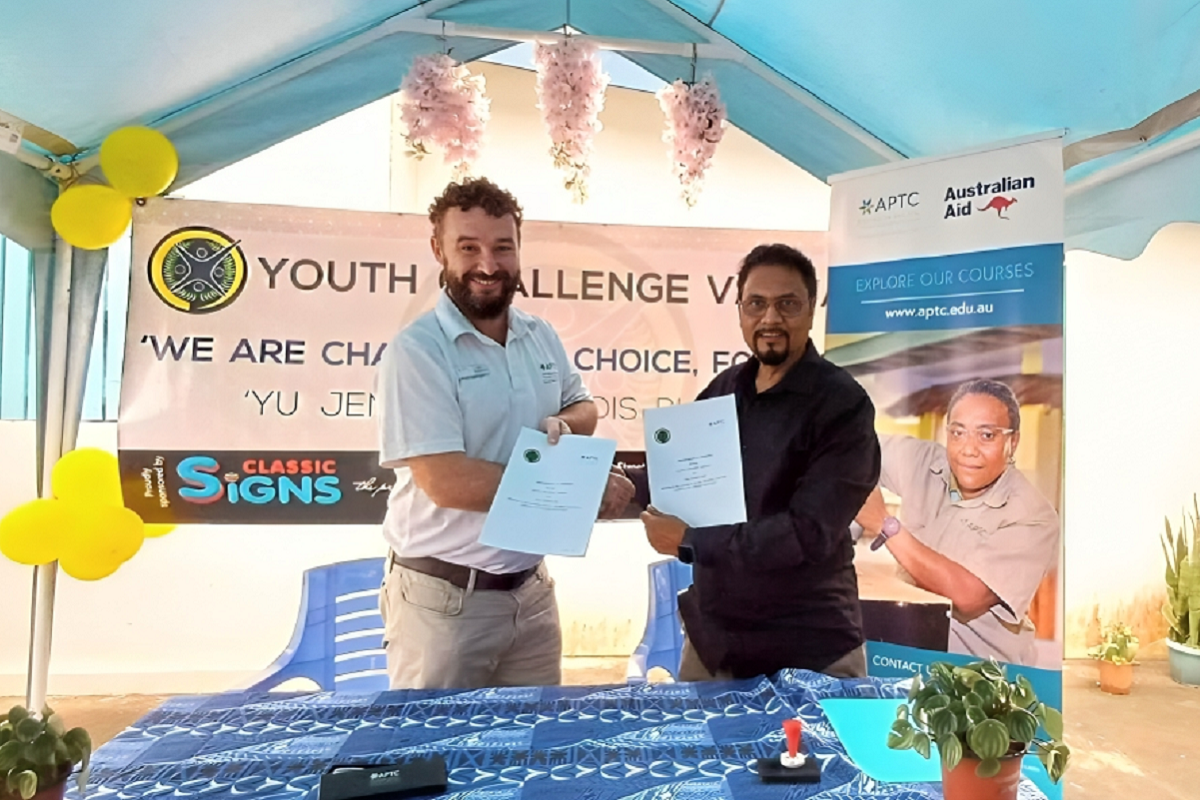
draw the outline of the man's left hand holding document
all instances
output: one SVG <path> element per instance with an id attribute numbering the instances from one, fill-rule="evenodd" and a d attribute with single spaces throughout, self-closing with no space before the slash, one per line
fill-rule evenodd
<path id="1" fill-rule="evenodd" d="M 479 539 L 481 544 L 509 550 L 546 555 L 583 556 L 586 552 L 596 517 L 614 518 L 622 512 L 633 497 L 633 485 L 611 470 L 617 444 L 613 440 L 573 435 L 551 436 L 525 427 L 520 433 L 502 477 Z"/>

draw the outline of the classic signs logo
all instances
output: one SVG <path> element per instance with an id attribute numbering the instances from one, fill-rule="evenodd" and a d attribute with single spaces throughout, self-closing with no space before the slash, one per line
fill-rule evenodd
<path id="1" fill-rule="evenodd" d="M 988 183 L 979 182 L 974 185 L 947 188 L 944 199 L 947 204 L 943 219 L 968 217 L 974 212 L 984 212 L 995 210 L 1000 219 L 1009 219 L 1005 212 L 1019 200 L 1013 193 L 1035 188 L 1035 179 L 1031 176 L 1020 178 L 1005 177 L 999 180 Z M 981 200 L 989 195 L 990 199 L 983 205 L 973 205 L 973 199 Z"/>
<path id="2" fill-rule="evenodd" d="M 272 459 L 245 459 L 241 465 L 241 472 L 227 472 L 221 475 L 221 466 L 215 458 L 201 455 L 183 458 L 176 466 L 176 472 L 184 485 L 179 490 L 180 497 L 189 503 L 208 504 L 224 500 L 231 504 L 243 502 L 255 505 L 278 503 L 286 505 L 290 503 L 329 505 L 338 503 L 342 498 L 337 460 L 328 458 Z"/>
<path id="3" fill-rule="evenodd" d="M 237 241 L 216 229 L 194 226 L 177 230 L 164 237 L 155 247 L 149 259 L 148 274 L 151 285 L 160 299 L 170 307 L 186 313 L 209 313 L 220 309 L 233 302 L 244 288 L 247 278 L 246 258 Z"/>

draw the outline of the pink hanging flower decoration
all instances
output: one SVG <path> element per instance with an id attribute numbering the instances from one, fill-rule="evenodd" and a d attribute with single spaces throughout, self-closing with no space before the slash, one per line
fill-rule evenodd
<path id="1" fill-rule="evenodd" d="M 585 40 L 569 36 L 559 42 L 534 44 L 534 58 L 537 74 L 536 88 L 539 108 L 552 142 L 550 151 L 556 168 L 565 172 L 564 187 L 571 191 L 574 202 L 583 203 L 587 197 L 587 183 L 595 134 L 603 128 L 597 116 L 603 110 L 605 91 L 610 78 L 602 69 L 598 48 Z"/>
<path id="2" fill-rule="evenodd" d="M 466 67 L 444 53 L 416 57 L 402 82 L 399 103 L 399 116 L 407 131 L 405 138 L 409 156 L 419 159 L 437 149 L 442 149 L 445 163 L 454 167 L 454 179 L 459 180 L 468 175 L 481 150 L 485 125 L 489 118 L 489 101 L 484 93 L 485 81 L 484 76 L 473 76 Z"/>
<path id="3" fill-rule="evenodd" d="M 682 197 L 690 208 L 697 203 L 705 174 L 710 165 L 717 146 L 722 139 L 727 123 L 726 107 L 721 100 L 715 83 L 707 77 L 696 83 L 687 85 L 680 79 L 660 90 L 657 95 L 666 118 L 666 127 L 662 138 L 668 145 L 673 172 L 682 185 Z"/>

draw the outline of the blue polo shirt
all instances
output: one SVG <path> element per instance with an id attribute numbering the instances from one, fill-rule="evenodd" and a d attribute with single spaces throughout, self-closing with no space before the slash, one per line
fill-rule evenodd
<path id="1" fill-rule="evenodd" d="M 376 393 L 379 401 L 380 465 L 395 469 L 396 481 L 389 495 L 383 534 L 393 550 L 401 557 L 432 557 L 493 573 L 515 572 L 535 565 L 541 557 L 478 544 L 486 513 L 438 507 L 414 482 L 406 458 L 459 451 L 470 457 L 506 465 L 521 427 L 538 429 L 542 420 L 568 406 L 592 398 L 553 328 L 546 321 L 510 306 L 508 332 L 505 346 L 481 333 L 443 291 L 434 310 L 422 315 L 397 335 L 386 350 L 376 373 Z"/>

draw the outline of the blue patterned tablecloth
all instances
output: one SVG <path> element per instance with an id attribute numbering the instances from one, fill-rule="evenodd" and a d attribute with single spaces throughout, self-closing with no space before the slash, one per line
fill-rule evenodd
<path id="1" fill-rule="evenodd" d="M 370 694 L 326 693 L 296 695 L 230 694 L 172 698 L 96 751 L 88 799 L 191 798 L 210 800 L 315 800 L 319 776 L 333 765 L 379 765 L 417 754 L 438 753 L 446 757 L 453 800 L 536 800 L 540 798 L 579 798 L 583 800 L 751 800 L 842 799 L 941 800 L 940 784 L 882 784 L 866 776 L 851 762 L 817 702 L 829 697 L 898 697 L 908 686 L 892 679 L 838 680 L 810 672 L 788 670 L 773 678 L 732 682 L 604 687 L 546 687 L 443 691 L 393 691 Z M 783 746 L 782 719 L 803 718 L 805 748 L 822 762 L 823 776 L 820 785 L 768 785 L 758 781 L 755 759 L 779 753 Z M 1044 797 L 1029 781 L 1022 782 L 1022 800 Z"/>

